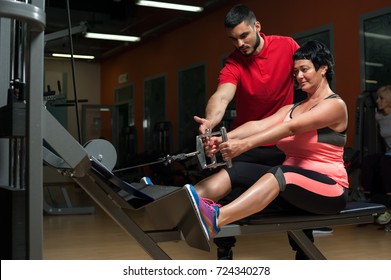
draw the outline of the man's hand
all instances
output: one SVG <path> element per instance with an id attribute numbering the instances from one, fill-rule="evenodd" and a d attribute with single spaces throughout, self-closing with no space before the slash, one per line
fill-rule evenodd
<path id="1" fill-rule="evenodd" d="M 201 118 L 197 116 L 194 116 L 194 120 L 198 123 L 200 124 L 199 129 L 200 134 L 205 134 L 207 129 L 209 129 L 211 132 L 212 130 L 211 122 L 208 120 L 204 118 Z"/>

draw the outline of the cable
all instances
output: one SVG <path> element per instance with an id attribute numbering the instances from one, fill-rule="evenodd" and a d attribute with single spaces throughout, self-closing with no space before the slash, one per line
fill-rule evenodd
<path id="1" fill-rule="evenodd" d="M 73 49 L 72 30 L 70 14 L 70 9 L 69 0 L 66 1 L 67 5 L 68 26 L 68 33 L 70 45 L 71 62 L 72 68 L 72 77 L 73 81 L 74 97 L 75 102 L 76 118 L 77 125 L 78 139 L 79 143 L 81 144 L 81 131 L 79 117 L 78 101 L 76 88 L 75 73 L 74 51 Z"/>

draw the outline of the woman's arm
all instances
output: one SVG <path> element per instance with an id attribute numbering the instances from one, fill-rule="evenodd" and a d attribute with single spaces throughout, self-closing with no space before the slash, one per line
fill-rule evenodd
<path id="1" fill-rule="evenodd" d="M 348 120 L 346 104 L 340 99 L 327 99 L 318 104 L 317 106 L 308 111 L 294 117 L 290 120 L 281 122 L 273 125 L 267 125 L 268 129 L 264 129 L 241 138 L 229 137 L 228 141 L 220 144 L 219 148 L 223 155 L 224 160 L 228 160 L 233 158 L 244 152 L 249 150 L 255 147 L 275 142 L 286 137 L 294 135 L 298 133 L 328 127 L 336 131 L 341 132 L 346 129 Z M 241 127 L 248 127 L 244 125 Z"/>
<path id="2" fill-rule="evenodd" d="M 286 105 L 278 110 L 276 113 L 262 120 L 250 121 L 244 124 L 228 133 L 228 139 L 244 139 L 249 137 L 255 134 L 260 133 L 267 130 L 283 121 L 286 115 L 290 109 L 294 105 Z"/>

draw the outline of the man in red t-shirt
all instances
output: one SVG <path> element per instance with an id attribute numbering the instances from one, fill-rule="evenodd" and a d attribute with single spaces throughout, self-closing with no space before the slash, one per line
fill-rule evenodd
<path id="1" fill-rule="evenodd" d="M 293 103 L 294 81 L 292 72 L 293 66 L 292 54 L 300 47 L 292 38 L 280 36 L 266 36 L 261 32 L 261 25 L 251 10 L 243 5 L 237 5 L 230 10 L 226 17 L 225 22 L 226 33 L 236 48 L 226 60 L 225 65 L 221 71 L 218 80 L 218 88 L 208 101 L 205 118 L 194 117 L 200 125 L 199 132 L 204 133 L 206 129 L 212 129 L 220 123 L 230 102 L 236 97 L 236 116 L 231 127 L 234 128 L 249 121 L 262 119 L 275 113 L 280 107 Z M 233 160 L 256 162 L 273 166 L 281 163 L 284 159 L 284 154 L 275 147 L 273 142 L 270 145 L 254 149 Z"/>

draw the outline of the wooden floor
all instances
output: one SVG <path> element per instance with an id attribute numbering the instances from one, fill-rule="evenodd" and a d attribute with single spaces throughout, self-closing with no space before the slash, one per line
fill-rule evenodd
<path id="1" fill-rule="evenodd" d="M 83 215 L 44 215 L 44 226 L 43 259 L 48 260 L 130 260 L 151 259 L 149 255 L 139 246 L 135 240 L 124 231 L 97 206 L 96 213 Z M 342 260 L 391 260 L 391 232 L 385 232 L 384 227 L 374 224 L 366 224 L 368 225 L 335 227 L 332 234 L 315 234 L 315 243 L 327 259 Z M 289 246 L 286 233 L 267 233 L 259 235 L 238 237 L 236 245 L 233 249 L 234 253 L 234 259 L 241 260 L 294 260 L 294 253 Z M 216 247 L 212 243 L 212 250 L 207 252 L 189 247 L 183 240 L 176 242 L 167 242 L 158 244 L 173 259 L 189 260 L 193 259 L 202 260 L 217 259 Z M 94 205 L 92 201 L 89 201 L 90 205 Z"/>

